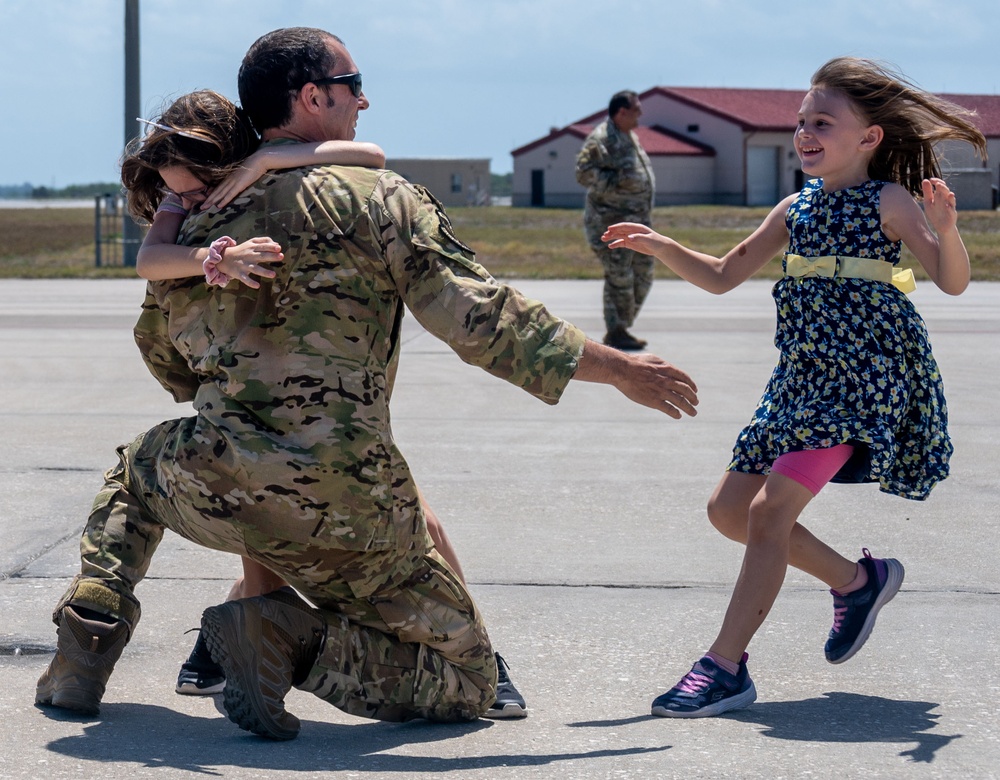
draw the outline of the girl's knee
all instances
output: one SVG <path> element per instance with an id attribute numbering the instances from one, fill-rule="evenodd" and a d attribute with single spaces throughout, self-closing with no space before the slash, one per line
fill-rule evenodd
<path id="1" fill-rule="evenodd" d="M 778 540 L 785 542 L 789 537 L 797 519 L 798 513 L 791 511 L 785 503 L 765 500 L 756 500 L 751 504 L 747 524 L 747 541 L 755 541 Z"/>
<path id="2" fill-rule="evenodd" d="M 707 508 L 708 518 L 712 526 L 727 538 L 737 541 L 745 541 L 748 516 L 746 507 L 733 504 L 722 499 L 716 495 L 710 499 Z"/>

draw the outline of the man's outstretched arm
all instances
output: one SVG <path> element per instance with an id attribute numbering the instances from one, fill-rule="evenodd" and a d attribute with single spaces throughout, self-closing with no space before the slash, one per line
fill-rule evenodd
<path id="1" fill-rule="evenodd" d="M 578 380 L 612 385 L 634 402 L 658 410 L 677 420 L 684 414 L 695 416 L 698 402 L 696 385 L 689 375 L 658 357 L 650 354 L 630 355 L 587 339 L 573 379 Z"/>

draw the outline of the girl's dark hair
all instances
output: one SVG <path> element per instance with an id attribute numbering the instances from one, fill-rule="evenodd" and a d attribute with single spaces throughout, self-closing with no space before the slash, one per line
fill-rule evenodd
<path id="1" fill-rule="evenodd" d="M 163 181 L 158 172 L 162 167 L 181 166 L 209 187 L 217 185 L 257 148 L 259 140 L 244 112 L 224 96 L 208 89 L 185 94 L 173 102 L 151 125 L 148 133 L 129 144 L 121 161 L 121 179 L 127 194 L 129 212 L 138 220 L 151 221 L 162 198 Z"/>
<path id="2" fill-rule="evenodd" d="M 825 87 L 839 91 L 852 102 L 859 117 L 868 125 L 877 125 L 882 128 L 884 136 L 869 164 L 868 174 L 871 179 L 898 183 L 915 195 L 920 195 L 922 179 L 941 176 L 938 157 L 933 145 L 944 140 L 960 140 L 970 143 L 982 159 L 986 159 L 986 141 L 982 132 L 972 123 L 975 113 L 918 88 L 901 75 L 884 65 L 870 60 L 851 57 L 838 57 L 824 64 L 812 77 L 811 87 Z"/>

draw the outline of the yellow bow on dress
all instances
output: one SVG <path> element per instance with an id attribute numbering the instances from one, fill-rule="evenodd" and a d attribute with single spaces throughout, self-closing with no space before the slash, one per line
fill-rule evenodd
<path id="1" fill-rule="evenodd" d="M 882 260 L 830 255 L 814 257 L 807 257 L 789 253 L 786 257 L 785 275 L 798 278 L 822 277 L 829 278 L 851 278 L 872 280 L 891 284 L 904 293 L 912 292 L 915 288 L 915 280 L 911 269 L 897 268 Z"/>

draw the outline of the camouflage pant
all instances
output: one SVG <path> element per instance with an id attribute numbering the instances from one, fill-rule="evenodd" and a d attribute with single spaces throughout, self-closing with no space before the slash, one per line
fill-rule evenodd
<path id="1" fill-rule="evenodd" d="M 56 614 L 67 604 L 86 607 L 137 623 L 140 608 L 133 589 L 143 578 L 166 527 L 203 546 L 253 558 L 279 574 L 320 610 L 327 623 L 327 637 L 312 670 L 300 687 L 353 715 L 397 721 L 420 717 L 443 721 L 472 720 L 485 712 L 494 699 L 498 671 L 481 615 L 464 585 L 428 541 L 422 549 L 361 552 L 290 542 L 203 513 L 182 513 L 151 486 L 155 483 L 155 461 L 136 455 L 139 447 L 148 454 L 155 429 L 119 450 L 120 464 L 105 474 L 105 486 L 96 499 L 81 540 L 81 571 L 57 607 Z"/>
<path id="2" fill-rule="evenodd" d="M 654 276 L 655 259 L 627 249 L 609 249 L 599 238 L 588 235 L 590 245 L 602 264 L 604 272 L 603 307 L 606 326 L 608 333 L 617 328 L 628 328 L 632 326 L 651 288 Z"/>

